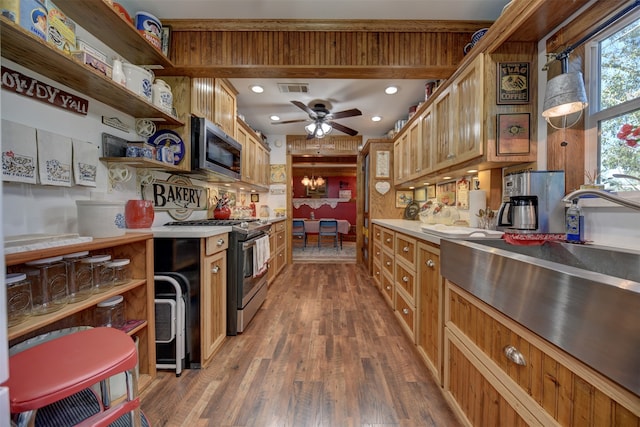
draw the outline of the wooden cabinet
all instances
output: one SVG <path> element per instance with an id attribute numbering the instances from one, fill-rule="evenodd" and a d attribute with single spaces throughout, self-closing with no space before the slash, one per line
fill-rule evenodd
<path id="1" fill-rule="evenodd" d="M 93 326 L 95 309 L 98 303 L 116 295 L 124 296 L 125 320 L 143 320 L 140 324 L 127 333 L 139 339 L 138 353 L 140 378 L 139 389 L 144 389 L 156 375 L 155 334 L 153 243 L 153 235 L 149 233 L 129 233 L 120 237 L 95 239 L 91 242 L 5 255 L 5 261 L 8 272 L 19 271 L 26 262 L 83 251 L 89 251 L 91 255 L 106 254 L 111 255 L 112 259 L 130 259 L 132 279 L 126 283 L 92 295 L 85 300 L 65 305 L 62 309 L 45 315 L 31 317 L 26 321 L 8 329 L 9 346 L 14 345 L 27 339 L 51 331 L 78 326 Z"/>
<path id="2" fill-rule="evenodd" d="M 272 225 L 269 233 L 270 239 L 270 248 L 271 256 L 269 261 L 268 280 L 269 286 L 286 265 L 287 244 L 286 221 L 279 221 Z"/>
<path id="3" fill-rule="evenodd" d="M 227 260 L 228 237 L 226 233 L 220 235 L 212 236 L 205 239 L 201 276 L 203 278 L 201 286 L 201 329 L 202 333 L 201 342 L 202 366 L 205 367 L 226 338 L 227 288 L 227 268 L 226 264 Z"/>
<path id="4" fill-rule="evenodd" d="M 236 100 L 237 92 L 235 88 L 227 81 L 223 79 L 215 79 L 214 92 L 214 103 L 213 122 L 219 126 L 230 136 L 235 137 L 236 127 L 236 120 L 237 104 Z"/>
<path id="5" fill-rule="evenodd" d="M 160 123 L 177 126 L 184 124 L 180 120 L 160 109 L 147 100 L 115 82 L 90 66 L 78 61 L 2 16 L 0 20 L 0 30 L 1 56 L 6 58 L 114 108 L 138 118 L 156 118 Z M 108 3 L 102 0 L 90 0 L 79 2 L 72 0 L 55 1 L 57 6 L 80 26 L 112 48 L 120 55 L 137 64 L 157 64 L 167 67 L 173 66 L 168 58 L 146 41 L 142 35 L 129 23 L 122 18 Z"/>
<path id="6" fill-rule="evenodd" d="M 458 413 L 473 426 L 491 425 L 636 426 L 640 424 L 640 398 L 619 386 L 452 283 L 446 281 L 444 390 L 447 398 Z"/>
<path id="7" fill-rule="evenodd" d="M 241 143 L 242 147 L 241 181 L 250 185 L 256 189 L 267 189 L 269 185 L 269 178 L 270 158 L 269 149 L 262 144 L 255 133 L 245 122 L 238 118 L 237 121 L 237 140 Z"/>
<path id="8" fill-rule="evenodd" d="M 483 143 L 483 90 L 484 86 L 483 71 L 483 55 L 479 54 L 453 81 L 434 101 L 435 117 L 435 146 L 433 170 L 442 169 L 481 156 Z"/>
<path id="9" fill-rule="evenodd" d="M 415 265 L 417 250 L 417 246 L 416 239 L 400 233 L 395 232 L 394 274 L 394 288 L 395 292 L 394 305 L 394 309 L 401 325 L 411 340 L 415 342 L 416 288 L 416 274 Z"/>
<path id="10" fill-rule="evenodd" d="M 236 138 L 236 92 L 232 85 L 224 79 L 204 77 L 196 77 L 191 79 L 191 113 L 200 117 L 204 117 L 219 127 L 232 138 Z"/>
<path id="11" fill-rule="evenodd" d="M 438 381 L 442 382 L 443 350 L 443 310 L 444 282 L 440 273 L 440 251 L 439 246 L 425 242 L 418 242 L 417 279 L 418 280 L 416 302 L 417 319 L 416 336 L 416 343 L 418 350 L 426 364 Z"/>

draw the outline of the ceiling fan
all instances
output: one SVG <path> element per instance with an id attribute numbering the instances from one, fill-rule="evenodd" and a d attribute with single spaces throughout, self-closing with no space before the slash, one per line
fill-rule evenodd
<path id="1" fill-rule="evenodd" d="M 291 123 L 311 121 L 311 123 L 304 127 L 308 134 L 307 139 L 316 138 L 321 138 L 327 135 L 334 128 L 344 133 L 352 136 L 356 135 L 358 131 L 333 121 L 337 119 L 362 115 L 361 111 L 357 109 L 346 110 L 334 113 L 330 111 L 331 105 L 329 102 L 321 100 L 315 100 L 310 102 L 308 106 L 299 101 L 290 101 L 296 106 L 304 111 L 309 115 L 309 119 L 303 119 L 274 122 L 271 124 L 287 124 Z"/>

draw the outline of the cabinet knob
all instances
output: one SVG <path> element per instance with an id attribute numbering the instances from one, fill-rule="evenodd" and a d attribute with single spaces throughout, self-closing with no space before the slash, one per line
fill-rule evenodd
<path id="1" fill-rule="evenodd" d="M 402 251 L 403 249 L 403 253 L 404 251 L 405 253 L 409 252 L 409 248 L 410 247 L 407 246 L 403 247 Z"/>
<path id="2" fill-rule="evenodd" d="M 403 314 L 408 315 L 409 313 L 409 309 L 407 308 L 405 308 L 402 310 Z"/>
<path id="3" fill-rule="evenodd" d="M 376 237 L 380 237 L 380 233 L 376 233 Z"/>
<path id="4" fill-rule="evenodd" d="M 403 276 L 402 279 L 403 282 L 407 283 L 409 281 L 409 277 L 407 276 Z"/>
<path id="5" fill-rule="evenodd" d="M 376 256 L 379 256 L 380 254 L 380 253 L 378 250 L 376 253 Z"/>
<path id="6" fill-rule="evenodd" d="M 225 241 L 224 239 L 220 238 L 219 240 L 218 238 L 217 245 L 218 247 L 219 245 L 219 247 L 224 245 Z"/>
<path id="7" fill-rule="evenodd" d="M 426 261 L 426 263 L 427 267 L 432 268 L 436 267 L 435 266 L 435 262 L 432 260 L 430 259 Z"/>
<path id="8" fill-rule="evenodd" d="M 220 268 L 218 265 L 215 265 L 211 270 L 212 273 L 217 274 L 219 272 Z"/>
<path id="9" fill-rule="evenodd" d="M 388 243 L 391 243 L 391 239 L 389 238 L 388 237 L 385 241 Z"/>
<path id="10" fill-rule="evenodd" d="M 508 359 L 517 365 L 522 366 L 526 366 L 526 362 L 523 355 L 518 351 L 516 347 L 515 347 L 511 345 L 504 347 L 504 353 L 507 358 Z"/>
<path id="11" fill-rule="evenodd" d="M 391 266 L 391 262 L 389 261 L 387 261 L 386 264 L 387 266 Z"/>
<path id="12" fill-rule="evenodd" d="M 378 272 L 377 270 L 375 274 L 379 276 L 380 274 L 379 270 Z"/>
<path id="13" fill-rule="evenodd" d="M 386 288 L 387 290 L 391 290 L 391 286 L 387 285 Z"/>

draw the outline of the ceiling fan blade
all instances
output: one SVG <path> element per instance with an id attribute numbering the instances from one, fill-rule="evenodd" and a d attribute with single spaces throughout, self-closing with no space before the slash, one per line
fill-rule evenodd
<path id="1" fill-rule="evenodd" d="M 291 101 L 294 105 L 306 112 L 310 117 L 314 118 L 318 117 L 317 116 L 316 112 L 303 103 L 299 101 Z"/>
<path id="2" fill-rule="evenodd" d="M 287 124 L 292 123 L 305 122 L 310 121 L 307 119 L 299 119 L 295 120 L 291 120 L 275 122 L 271 122 L 272 125 Z"/>
<path id="3" fill-rule="evenodd" d="M 358 134 L 358 131 L 348 127 L 332 121 L 327 121 L 326 123 L 330 124 L 333 128 L 351 136 L 354 136 Z"/>
<path id="4" fill-rule="evenodd" d="M 362 115 L 362 112 L 358 109 L 351 109 L 349 110 L 345 110 L 340 112 L 332 113 L 331 114 L 331 118 L 334 119 L 344 118 L 349 117 L 358 116 Z"/>

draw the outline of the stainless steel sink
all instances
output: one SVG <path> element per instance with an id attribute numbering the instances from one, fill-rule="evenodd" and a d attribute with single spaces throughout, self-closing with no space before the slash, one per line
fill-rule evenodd
<path id="1" fill-rule="evenodd" d="M 501 239 L 482 240 L 466 239 L 494 248 L 531 257 L 539 260 L 543 260 L 571 267 L 590 271 L 617 278 L 640 282 L 640 252 L 628 251 L 599 246 L 566 243 L 562 242 L 546 242 L 542 245 L 532 246 L 512 245 Z"/>
<path id="2" fill-rule="evenodd" d="M 540 246 L 516 246 L 499 239 L 455 240 L 441 239 L 441 274 L 446 278 L 540 336 L 634 393 L 640 396 L 640 359 L 637 354 L 640 347 L 640 253 L 609 248 L 548 242 Z"/>

